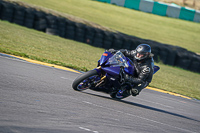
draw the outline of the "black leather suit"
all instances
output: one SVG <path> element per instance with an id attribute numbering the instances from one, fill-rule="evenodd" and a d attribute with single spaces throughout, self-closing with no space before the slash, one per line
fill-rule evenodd
<path id="1" fill-rule="evenodd" d="M 153 54 L 149 54 L 151 55 L 145 59 L 138 61 L 134 58 L 135 54 L 135 50 L 131 50 L 131 51 L 124 49 L 119 50 L 127 57 L 133 61 L 135 68 L 136 71 L 135 74 L 129 77 L 128 76 L 128 81 L 132 84 L 134 84 L 134 89 L 133 87 L 130 93 L 134 96 L 138 95 L 140 91 L 148 85 L 152 80 L 154 69 L 153 70 L 154 65 Z M 114 53 L 117 51 L 113 49 L 110 49 L 109 52 Z"/>

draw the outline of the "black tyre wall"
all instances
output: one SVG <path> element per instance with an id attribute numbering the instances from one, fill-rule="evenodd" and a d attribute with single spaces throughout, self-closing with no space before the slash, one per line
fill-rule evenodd
<path id="1" fill-rule="evenodd" d="M 162 46 L 161 48 L 160 46 L 159 58 L 160 56 L 160 61 L 162 61 L 165 65 L 166 63 L 168 58 L 169 50 L 167 47 L 168 46 Z"/>
<path id="2" fill-rule="evenodd" d="M 176 54 L 177 56 L 176 50 L 179 48 L 175 46 L 167 46 L 168 52 L 168 56 L 166 60 L 166 62 L 163 62 L 168 65 L 174 66 L 175 62 Z"/>
<path id="3" fill-rule="evenodd" d="M 53 35 L 59 35 L 59 34 L 57 29 L 48 28 L 47 27 L 45 32 L 48 34 Z"/>
<path id="4" fill-rule="evenodd" d="M 85 34 L 86 26 L 85 25 L 80 23 L 76 23 L 75 26 L 75 40 L 81 42 L 85 42 Z"/>
<path id="5" fill-rule="evenodd" d="M 160 56 L 159 55 L 160 49 L 159 45 L 152 45 L 151 48 L 152 48 L 152 52 L 154 55 L 154 57 L 153 57 L 156 62 L 160 61 Z"/>
<path id="6" fill-rule="evenodd" d="M 46 15 L 45 18 L 47 23 L 47 27 L 53 29 L 57 29 L 58 28 L 57 25 L 57 17 L 52 15 Z"/>
<path id="7" fill-rule="evenodd" d="M 92 46 L 93 42 L 95 33 L 95 29 L 91 27 L 87 26 L 86 25 L 85 34 L 85 41 L 87 44 L 91 44 Z"/>
<path id="8" fill-rule="evenodd" d="M 119 34 L 115 34 L 114 33 L 113 38 L 112 48 L 117 49 L 121 49 L 123 44 L 124 39 L 123 41 L 123 36 Z"/>
<path id="9" fill-rule="evenodd" d="M 59 35 L 58 26 L 58 18 L 55 16 L 47 14 L 45 17 L 47 26 L 46 29 L 46 31 L 44 31 L 48 34 L 53 35 Z"/>
<path id="10" fill-rule="evenodd" d="M 66 24 L 67 22 L 65 18 L 58 18 L 58 26 L 59 36 L 61 37 L 65 37 L 66 35 Z"/>
<path id="11" fill-rule="evenodd" d="M 75 38 L 75 22 L 69 21 L 67 21 L 66 26 L 66 38 L 74 40 Z"/>
<path id="12" fill-rule="evenodd" d="M 0 1 L 0 20 L 1 18 L 2 7 L 2 3 Z"/>
<path id="13" fill-rule="evenodd" d="M 2 20 L 5 20 L 11 22 L 13 21 L 14 8 L 12 4 L 8 3 L 2 3 L 1 8 L 1 13 L 0 11 L 1 16 L 0 14 Z"/>
<path id="14" fill-rule="evenodd" d="M 196 72 L 200 73 L 200 56 L 196 55 L 192 55 L 193 57 L 191 61 L 191 63 L 188 68 L 188 70 L 195 72 Z"/>
<path id="15" fill-rule="evenodd" d="M 137 38 L 135 38 L 134 40 L 133 38 L 130 49 L 132 50 L 136 49 L 137 46 L 142 43 L 142 40 Z"/>
<path id="16" fill-rule="evenodd" d="M 46 14 L 43 12 L 35 12 L 34 28 L 34 29 L 45 32 L 47 27 L 47 20 L 45 18 Z"/>
<path id="17" fill-rule="evenodd" d="M 112 47 L 113 37 L 113 33 L 108 31 L 104 31 L 103 47 L 102 45 L 102 47 L 106 49 L 110 49 Z"/>
<path id="18" fill-rule="evenodd" d="M 34 27 L 35 13 L 36 11 L 32 9 L 28 8 L 26 10 L 25 8 L 25 13 L 24 22 L 24 26 L 26 26 L 28 28 L 33 28 Z"/>
<path id="19" fill-rule="evenodd" d="M 124 49 L 129 49 L 130 51 L 131 47 L 133 40 L 131 38 L 125 37 L 124 40 L 122 47 Z"/>
<path id="20" fill-rule="evenodd" d="M 20 25 L 24 26 L 25 11 L 25 8 L 19 6 L 15 6 L 14 8 L 14 12 L 13 16 L 14 14 L 13 18 L 13 22 Z"/>
<path id="21" fill-rule="evenodd" d="M 101 30 L 97 29 L 95 29 L 95 32 L 93 41 L 92 45 L 96 47 L 102 47 L 103 45 L 103 41 L 104 35 Z"/>
<path id="22" fill-rule="evenodd" d="M 187 50 L 183 49 L 179 49 L 177 52 L 177 54 L 175 62 L 175 66 L 176 66 L 180 67 L 184 69 L 188 69 L 188 67 L 189 67 L 191 63 L 192 55 L 190 54 L 193 54 L 185 51 Z"/>

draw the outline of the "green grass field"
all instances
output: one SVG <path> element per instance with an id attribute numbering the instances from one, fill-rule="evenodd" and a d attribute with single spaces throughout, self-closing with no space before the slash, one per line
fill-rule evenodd
<path id="1" fill-rule="evenodd" d="M 55 36 L 49 35 L 42 32 L 37 31 L 23 27 L 3 21 L 0 21 L 0 52 L 12 54 L 17 55 L 28 58 L 39 60 L 45 62 L 56 64 L 73 68 L 80 70 L 86 71 L 95 68 L 99 59 L 104 51 L 104 49 L 94 47 L 89 45 L 66 39 Z M 200 77 L 200 74 L 173 67 L 155 63 L 161 67 L 161 68 L 154 76 L 153 80 L 150 86 L 169 91 L 174 92 L 191 97 L 198 99 L 200 99 L 200 85 L 199 81 Z"/>
<path id="2" fill-rule="evenodd" d="M 131 35 L 146 39 L 154 40 L 163 43 L 173 45 L 180 46 L 188 50 L 193 52 L 200 53 L 200 23 L 198 23 L 177 19 L 159 16 L 130 9 L 125 8 L 100 2 L 92 0 L 17 0 L 21 1 L 54 10 L 60 12 L 76 16 L 83 19 L 90 21 L 109 28 L 115 30 Z"/>

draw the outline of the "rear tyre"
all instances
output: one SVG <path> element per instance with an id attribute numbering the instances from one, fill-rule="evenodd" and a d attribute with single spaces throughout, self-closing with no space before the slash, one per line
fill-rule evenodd
<path id="1" fill-rule="evenodd" d="M 92 85 L 94 82 L 95 81 L 99 78 L 100 80 L 100 78 L 96 70 L 92 70 L 90 71 L 89 71 L 83 74 L 75 79 L 72 85 L 73 89 L 77 91 L 82 91 L 90 88 L 94 85 Z"/>

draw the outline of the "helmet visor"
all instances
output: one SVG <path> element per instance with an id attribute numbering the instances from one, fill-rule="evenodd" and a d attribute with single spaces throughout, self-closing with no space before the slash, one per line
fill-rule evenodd
<path id="1" fill-rule="evenodd" d="M 140 59 L 146 56 L 146 53 L 136 53 L 136 57 L 139 59 Z"/>
<path id="2" fill-rule="evenodd" d="M 135 57 L 137 60 L 142 60 L 146 58 L 147 58 L 148 54 L 148 52 L 146 53 L 142 53 L 136 52 Z"/>

